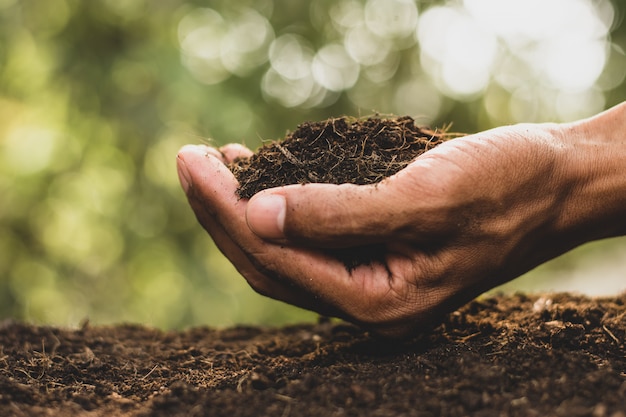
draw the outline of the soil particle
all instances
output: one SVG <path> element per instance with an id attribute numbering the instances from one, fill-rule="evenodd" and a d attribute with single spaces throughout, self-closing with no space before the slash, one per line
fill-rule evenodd
<path id="1" fill-rule="evenodd" d="M 316 324 L 303 324 L 280 328 L 240 327 L 222 329 L 200 328 L 166 332 L 134 325 L 69 329 L 4 322 L 0 327 L 0 415 L 5 416 L 325 416 L 626 416 L 626 296 L 596 299 L 565 294 L 519 295 L 479 299 L 448 315 L 438 327 L 402 343 L 377 339 L 349 324 L 322 319 Z"/>

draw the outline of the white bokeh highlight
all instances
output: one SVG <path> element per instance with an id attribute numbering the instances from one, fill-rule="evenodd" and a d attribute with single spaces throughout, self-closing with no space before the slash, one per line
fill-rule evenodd
<path id="1" fill-rule="evenodd" d="M 351 88 L 356 82 L 359 76 L 360 68 L 357 62 L 353 60 L 342 45 L 338 44 L 329 44 L 320 49 L 315 56 L 312 63 L 312 71 L 314 79 L 321 85 L 328 90 L 337 92 Z"/>
<path id="2" fill-rule="evenodd" d="M 178 27 L 178 37 L 181 50 L 181 56 L 182 62 L 196 79 L 203 84 L 216 84 L 227 79 L 233 74 L 241 76 L 245 76 L 267 60 L 267 51 L 274 36 L 272 27 L 267 19 L 256 11 L 248 8 L 240 8 L 233 18 L 227 20 L 217 11 L 210 8 L 199 8 L 191 11 L 180 20 Z"/>
<path id="3" fill-rule="evenodd" d="M 204 84 L 217 84 L 234 75 L 244 77 L 261 67 L 264 73 L 260 87 L 265 99 L 289 107 L 321 107 L 331 105 L 344 91 L 357 107 L 362 101 L 353 97 L 371 97 L 367 92 L 352 91 L 367 88 L 385 93 L 381 102 L 398 110 L 423 110 L 433 121 L 445 107 L 446 98 L 463 101 L 481 100 L 488 116 L 494 124 L 522 121 L 565 121 L 590 115 L 602 109 L 605 103 L 604 93 L 619 84 L 626 76 L 626 55 L 611 42 L 611 29 L 616 17 L 611 0 L 450 0 L 435 4 L 410 0 L 339 0 L 326 7 L 312 5 L 311 18 L 317 31 L 315 46 L 302 35 L 283 30 L 277 37 L 267 18 L 252 7 L 235 8 L 236 12 L 223 15 L 209 7 L 190 10 L 179 22 L 178 33 L 182 61 L 194 78 Z M 426 98 L 415 95 L 413 104 L 407 91 L 422 92 Z M 430 103 L 433 109 L 422 109 L 422 103 Z"/>

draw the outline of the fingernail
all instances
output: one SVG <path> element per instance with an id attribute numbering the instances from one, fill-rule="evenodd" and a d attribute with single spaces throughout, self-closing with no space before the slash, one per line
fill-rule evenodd
<path id="1" fill-rule="evenodd" d="M 262 238 L 271 239 L 279 239 L 284 237 L 284 226 L 286 210 L 286 201 L 283 196 L 274 194 L 260 194 L 251 198 L 248 204 L 246 214 L 248 225 L 253 232 Z"/>
<path id="2" fill-rule="evenodd" d="M 195 154 L 199 156 L 206 157 L 209 155 L 220 156 L 220 152 L 215 149 L 204 145 L 184 145 L 179 151 L 177 157 L 177 163 L 179 180 L 184 191 L 188 194 L 193 185 L 190 172 L 185 160 L 185 155 Z"/>
<path id="3" fill-rule="evenodd" d="M 191 177 L 188 169 L 183 159 L 179 155 L 177 159 L 177 170 L 180 183 L 185 193 L 188 194 L 190 189 L 192 185 Z"/>
<path id="4" fill-rule="evenodd" d="M 188 167 L 185 161 L 185 155 L 194 154 L 201 155 L 205 156 L 207 152 L 204 146 L 198 145 L 184 145 L 179 151 L 177 157 L 177 168 L 179 180 L 182 187 L 187 195 L 193 184 L 191 179 L 191 175 Z"/>

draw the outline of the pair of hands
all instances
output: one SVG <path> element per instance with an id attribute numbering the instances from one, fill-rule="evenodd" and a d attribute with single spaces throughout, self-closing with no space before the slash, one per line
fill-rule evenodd
<path id="1" fill-rule="evenodd" d="M 575 239 L 563 239 L 563 215 L 574 185 L 568 178 L 568 165 L 574 148 L 562 125 L 546 124 L 528 124 L 500 128 L 448 141 L 422 155 L 402 171 L 374 186 L 314 184 L 286 186 L 262 191 L 247 201 L 236 196 L 237 182 L 225 164 L 238 157 L 250 156 L 252 152 L 243 146 L 231 144 L 218 149 L 189 145 L 182 148 L 177 158 L 179 178 L 197 218 L 223 252 L 256 291 L 267 296 L 326 315 L 340 317 L 387 337 L 407 336 L 437 321 L 442 315 L 491 288 L 516 277 L 579 244 Z M 357 246 L 371 243 L 381 244 L 385 247 L 384 264 L 361 265 L 349 272 L 342 262 L 328 255 L 324 248 Z"/>

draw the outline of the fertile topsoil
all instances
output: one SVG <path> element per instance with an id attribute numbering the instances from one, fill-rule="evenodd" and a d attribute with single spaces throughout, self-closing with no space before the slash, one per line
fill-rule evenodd
<path id="1" fill-rule="evenodd" d="M 592 299 L 564 294 L 537 296 L 518 295 L 477 300 L 448 315 L 438 327 L 402 343 L 379 340 L 350 325 L 323 320 L 318 323 L 281 328 L 238 327 L 219 330 L 206 328 L 164 332 L 140 326 L 90 327 L 73 330 L 5 322 L 0 327 L 0 416 L 13 416 L 407 416 L 626 416 L 626 294 L 616 298 Z"/>
<path id="2" fill-rule="evenodd" d="M 282 140 L 269 142 L 256 151 L 252 157 L 236 160 L 230 167 L 240 184 L 238 191 L 240 197 L 249 198 L 261 190 L 282 185 L 314 183 L 330 183 L 334 184 L 349 183 L 361 185 L 375 184 L 405 167 L 419 155 L 441 143 L 447 134 L 440 131 L 434 131 L 429 128 L 417 126 L 411 117 L 405 116 L 396 118 L 384 118 L 376 117 L 357 119 L 345 117 L 316 122 L 308 122 L 301 125 Z"/>

